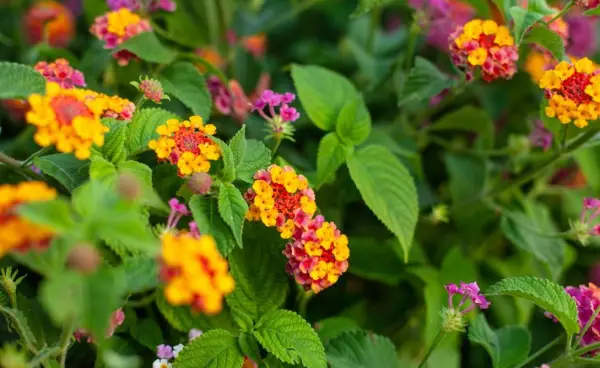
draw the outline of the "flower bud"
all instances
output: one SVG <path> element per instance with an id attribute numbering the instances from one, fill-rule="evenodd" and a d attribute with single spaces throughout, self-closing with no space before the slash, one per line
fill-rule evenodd
<path id="1" fill-rule="evenodd" d="M 194 194 L 206 195 L 205 194 L 209 193 L 212 183 L 212 179 L 210 175 L 206 173 L 194 173 L 188 181 L 188 186 Z"/>
<path id="2" fill-rule="evenodd" d="M 448 223 L 449 221 L 448 213 L 449 211 L 448 206 L 443 204 L 439 204 L 434 207 L 430 216 L 431 220 L 434 224 L 443 223 Z"/>
<path id="3" fill-rule="evenodd" d="M 117 182 L 117 190 L 120 195 L 124 198 L 132 201 L 137 199 L 140 195 L 141 189 L 139 183 L 137 179 L 134 175 L 127 173 L 123 173 L 119 175 Z"/>
<path id="4" fill-rule="evenodd" d="M 441 313 L 442 319 L 442 323 L 441 328 L 446 332 L 454 332 L 452 331 L 460 332 L 464 332 L 466 324 L 463 317 L 463 314 L 459 311 L 453 308 L 443 308 Z"/>
<path id="5" fill-rule="evenodd" d="M 101 257 L 99 253 L 96 248 L 90 245 L 83 243 L 81 243 L 74 246 L 69 255 L 67 259 L 67 264 L 68 268 L 79 271 L 85 274 L 91 274 L 97 269 L 101 262 Z"/>

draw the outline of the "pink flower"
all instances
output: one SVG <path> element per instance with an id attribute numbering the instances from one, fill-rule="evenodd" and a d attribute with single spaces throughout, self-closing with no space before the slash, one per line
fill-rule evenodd
<path id="1" fill-rule="evenodd" d="M 480 289 L 476 282 L 468 283 L 461 282 L 460 287 L 455 284 L 449 284 L 444 286 L 448 293 L 448 307 L 453 310 L 456 310 L 463 315 L 473 310 L 478 307 L 481 309 L 488 309 L 491 303 L 480 293 Z M 462 299 L 456 307 L 454 305 L 453 298 L 455 294 L 463 295 Z M 470 305 L 465 308 L 465 303 L 469 301 L 471 301 Z"/>
<path id="2" fill-rule="evenodd" d="M 135 82 L 131 83 L 138 88 L 143 94 L 145 98 L 154 102 L 160 104 L 163 99 L 171 99 L 164 93 L 163 88 L 161 83 L 157 80 L 153 79 L 148 79 L 146 78 L 139 83 Z"/>
<path id="3" fill-rule="evenodd" d="M 598 22 L 598 18 L 582 15 L 584 14 L 578 13 L 567 15 L 566 20 L 569 26 L 570 35 L 567 50 L 568 54 L 579 58 L 594 54 L 597 48 L 597 41 L 596 30 Z"/>
<path id="4" fill-rule="evenodd" d="M 81 87 L 85 87 L 86 85 L 84 78 L 83 73 L 71 67 L 69 63 L 66 59 L 59 58 L 50 63 L 43 61 L 38 62 L 34 67 L 36 71 L 40 72 L 47 81 L 59 83 L 62 89 L 70 89 L 77 86 Z"/>
<path id="5" fill-rule="evenodd" d="M 114 312 L 111 316 L 109 326 L 105 333 L 105 337 L 108 338 L 112 336 L 117 328 L 122 325 L 125 319 L 125 315 L 122 309 L 120 308 Z M 94 338 L 87 330 L 80 328 L 75 331 L 73 335 L 78 342 L 82 342 L 80 341 L 85 338 L 88 343 L 94 342 Z"/>
<path id="6" fill-rule="evenodd" d="M 176 227 L 179 221 L 182 217 L 190 214 L 189 210 L 185 204 L 179 202 L 178 198 L 173 198 L 168 202 L 171 210 L 167 222 L 167 229 L 172 229 Z"/>
<path id="7" fill-rule="evenodd" d="M 173 349 L 170 345 L 166 345 L 162 344 L 158 346 L 157 347 L 157 352 L 156 354 L 158 358 L 163 359 L 170 360 L 173 356 Z"/>

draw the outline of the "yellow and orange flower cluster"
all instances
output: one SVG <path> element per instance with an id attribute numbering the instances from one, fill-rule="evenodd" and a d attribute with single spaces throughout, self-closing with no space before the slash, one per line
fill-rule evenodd
<path id="1" fill-rule="evenodd" d="M 93 144 L 101 147 L 104 143 L 104 135 L 109 130 L 100 120 L 104 111 L 105 103 L 102 99 L 89 98 L 89 91 L 77 89 L 62 89 L 57 83 L 47 82 L 45 95 L 33 94 L 28 99 L 31 109 L 26 115 L 27 122 L 37 127 L 34 139 L 40 146 L 47 147 L 54 144 L 60 152 L 68 153 L 73 152 L 78 159 L 88 159 L 91 153 L 90 149 Z"/>
<path id="2" fill-rule="evenodd" d="M 553 70 L 549 70 L 545 72 L 539 83 L 540 88 L 545 89 L 545 94 L 548 101 L 548 105 L 545 110 L 546 115 L 552 118 L 556 117 L 563 125 L 574 121 L 574 125 L 580 128 L 587 126 L 589 121 L 598 119 L 600 115 L 600 77 L 592 61 L 586 58 L 583 58 L 573 63 L 569 63 L 565 61 L 560 62 Z"/>
<path id="3" fill-rule="evenodd" d="M 209 138 L 216 133 L 216 127 L 211 124 L 204 124 L 201 116 L 192 116 L 189 120 L 179 121 L 175 119 L 170 119 L 165 124 L 158 127 L 155 131 L 161 136 L 156 140 L 151 140 L 148 147 L 155 151 L 159 160 L 167 161 L 178 167 L 180 176 L 184 177 L 192 174 L 196 172 L 208 172 L 211 166 L 210 161 L 214 161 L 219 159 L 221 154 L 219 146 Z"/>
<path id="4" fill-rule="evenodd" d="M 516 72 L 517 68 L 518 52 L 509 29 L 491 20 L 485 20 L 475 19 L 458 28 L 450 37 L 450 48 L 452 61 L 458 68 L 464 71 L 468 80 L 472 79 L 476 71 L 480 69 L 484 80 L 488 82 L 499 78 L 510 79 Z"/>
<path id="5" fill-rule="evenodd" d="M 86 98 L 96 100 L 98 104 L 102 104 L 102 118 L 113 118 L 125 121 L 131 120 L 135 111 L 135 104 L 127 99 L 122 98 L 118 96 L 110 96 L 93 91 L 87 90 Z"/>
<path id="6" fill-rule="evenodd" d="M 186 231 L 175 232 L 167 231 L 162 235 L 161 277 L 167 284 L 165 288 L 165 295 L 168 302 L 173 305 L 191 305 L 194 310 L 203 312 L 207 314 L 218 314 L 222 309 L 224 296 L 232 292 L 234 288 L 234 281 L 228 271 L 228 263 L 219 252 L 213 238 L 208 235 L 196 235 Z"/>
<path id="7" fill-rule="evenodd" d="M 30 202 L 45 201 L 54 199 L 57 195 L 56 191 L 42 182 L 23 182 L 16 185 L 0 185 L 0 257 L 11 251 L 27 251 L 31 249 L 37 249 L 44 248 L 48 246 L 53 235 L 52 231 L 46 227 L 34 224 L 16 214 L 16 209 L 18 205 Z"/>

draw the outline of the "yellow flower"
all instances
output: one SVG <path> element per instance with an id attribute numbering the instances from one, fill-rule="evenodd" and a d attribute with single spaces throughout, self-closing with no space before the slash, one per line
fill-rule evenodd
<path id="1" fill-rule="evenodd" d="M 482 27 L 483 33 L 487 35 L 492 35 L 498 32 L 498 26 L 496 22 L 491 20 L 487 20 L 483 22 Z"/>
<path id="2" fill-rule="evenodd" d="M 107 14 L 108 24 L 108 31 L 116 34 L 120 36 L 124 36 L 126 34 L 126 30 L 129 25 L 140 23 L 141 19 L 137 14 L 133 13 L 127 8 L 122 8 L 116 11 L 110 12 Z"/>
<path id="3" fill-rule="evenodd" d="M 472 39 L 478 39 L 481 35 L 483 31 L 482 22 L 481 20 L 478 19 L 470 21 L 464 25 L 464 34 L 471 38 Z"/>
<path id="4" fill-rule="evenodd" d="M 472 65 L 483 65 L 487 57 L 488 53 L 486 49 L 484 48 L 479 48 L 469 53 L 468 60 Z"/>

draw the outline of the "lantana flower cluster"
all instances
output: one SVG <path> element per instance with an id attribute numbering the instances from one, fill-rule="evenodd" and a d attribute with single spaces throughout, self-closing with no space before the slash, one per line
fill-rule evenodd
<path id="1" fill-rule="evenodd" d="M 490 20 L 475 19 L 458 28 L 450 37 L 450 48 L 452 61 L 457 67 L 465 72 L 467 80 L 471 80 L 477 71 L 481 71 L 482 79 L 488 82 L 498 79 L 509 79 L 515 74 L 517 69 L 518 52 L 513 38 L 508 28 Z"/>
<path id="2" fill-rule="evenodd" d="M 263 117 L 267 123 L 270 134 L 269 137 L 273 137 L 277 140 L 286 139 L 292 139 L 294 130 L 291 124 L 299 118 L 300 114 L 294 107 L 289 106 L 296 98 L 295 94 L 288 92 L 281 94 L 275 92 L 267 88 L 253 104 L 253 111 L 257 111 L 261 117 Z"/>
<path id="3" fill-rule="evenodd" d="M 52 200 L 56 198 L 57 194 L 55 190 L 43 182 L 31 181 L 33 182 L 24 182 L 14 185 L 5 184 L 0 186 L 0 235 L 0 257 L 11 251 L 19 251 L 24 252 L 33 249 L 43 249 L 48 246 L 53 236 L 53 232 L 48 228 L 44 226 L 35 224 L 20 216 L 16 212 L 18 206 L 27 203 Z"/>
<path id="4" fill-rule="evenodd" d="M 121 8 L 117 10 L 109 12 L 104 15 L 97 17 L 90 30 L 97 38 L 105 42 L 104 49 L 114 49 L 128 39 L 143 32 L 148 32 L 152 30 L 149 22 L 127 8 Z M 126 50 L 120 50 L 113 54 L 119 65 L 127 65 L 131 59 L 137 58 L 134 54 Z"/>
<path id="5" fill-rule="evenodd" d="M 221 154 L 219 146 L 210 138 L 216 133 L 216 127 L 211 124 L 204 124 L 201 116 L 193 116 L 188 120 L 180 121 L 176 119 L 170 119 L 163 125 L 159 126 L 156 130 L 160 137 L 156 140 L 149 141 L 149 148 L 155 151 L 159 160 L 168 162 L 178 167 L 180 177 L 188 176 L 196 172 L 208 172 L 211 166 L 210 161 L 214 161 L 219 159 Z"/>
<path id="6" fill-rule="evenodd" d="M 465 323 L 463 316 L 468 313 L 477 308 L 482 309 L 487 309 L 491 304 L 480 291 L 480 289 L 476 282 L 468 283 L 460 282 L 460 286 L 452 283 L 444 286 L 448 294 L 448 307 L 442 311 L 442 329 L 447 332 L 458 331 L 464 331 Z M 458 305 L 454 305 L 454 295 L 462 295 Z"/>
<path id="7" fill-rule="evenodd" d="M 47 81 L 59 83 L 60 87 L 64 89 L 68 89 L 76 87 L 85 87 L 86 85 L 83 74 L 82 72 L 73 68 L 66 59 L 60 58 L 53 62 L 39 61 L 33 68 L 41 74 Z"/>
<path id="8" fill-rule="evenodd" d="M 348 239 L 346 235 L 342 234 L 333 222 L 326 222 L 322 216 L 313 217 L 316 212 L 316 206 L 314 192 L 308 185 L 308 181 L 304 176 L 296 174 L 293 168 L 272 165 L 266 170 L 260 170 L 254 175 L 255 180 L 251 188 L 243 196 L 249 204 L 249 210 L 245 218 L 252 221 L 262 221 L 267 227 L 276 227 L 282 238 L 290 240 L 283 253 L 288 259 L 286 269 L 305 290 L 311 290 L 316 293 L 334 284 L 347 269 L 349 256 Z"/>
<path id="9" fill-rule="evenodd" d="M 600 113 L 600 78 L 596 69 L 591 60 L 584 58 L 572 64 L 565 61 L 560 62 L 553 70 L 546 71 L 540 81 L 539 86 L 545 90 L 545 95 L 548 100 L 548 105 L 545 109 L 546 116 L 553 118 L 556 117 L 563 124 L 567 124 L 573 122 L 575 126 L 582 128 L 588 125 L 589 120 L 596 120 Z"/>
<path id="10" fill-rule="evenodd" d="M 30 44 L 36 44 L 45 41 L 50 45 L 56 47 L 66 47 L 73 40 L 75 33 L 75 17 L 69 8 L 60 2 L 51 0 L 43 0 L 34 3 L 27 12 L 24 19 L 25 33 Z"/>

